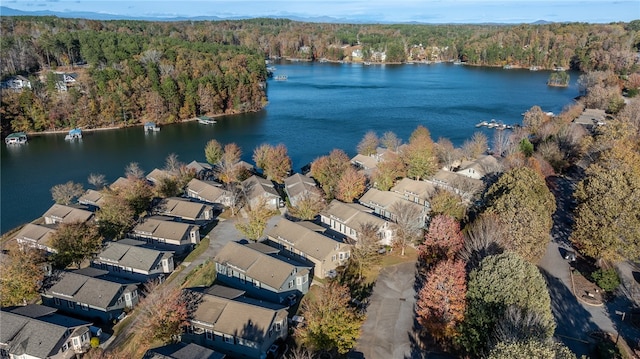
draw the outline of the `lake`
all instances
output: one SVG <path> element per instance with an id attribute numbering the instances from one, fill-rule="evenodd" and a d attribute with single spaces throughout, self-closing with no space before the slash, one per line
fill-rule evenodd
<path id="1" fill-rule="evenodd" d="M 435 142 L 440 137 L 447 137 L 458 147 L 476 131 L 484 131 L 491 140 L 493 130 L 475 128 L 477 122 L 494 119 L 509 124 L 521 123 L 521 114 L 537 104 L 545 111 L 559 112 L 578 95 L 576 83 L 579 73 L 571 73 L 571 85 L 567 88 L 553 88 L 545 85 L 550 72 L 461 66 L 450 64 L 376 65 L 289 62 L 276 64 L 275 75 L 287 75 L 288 81 L 268 80 L 269 104 L 262 112 L 218 118 L 215 125 L 205 125 L 193 122 L 161 126 L 161 132 L 145 134 L 142 127 L 84 133 L 82 142 L 66 142 L 63 134 L 32 136 L 27 145 L 16 147 L 1 146 L 1 192 L 0 229 L 2 233 L 42 215 L 53 203 L 50 192 L 52 186 L 72 180 L 89 187 L 86 181 L 89 173 L 102 173 L 110 183 L 123 174 L 125 165 L 136 161 L 145 172 L 163 167 L 165 158 L 171 153 L 177 154 L 182 162 L 205 161 L 203 147 L 212 138 L 224 144 L 234 142 L 241 146 L 244 160 L 251 162 L 253 149 L 263 143 L 286 144 L 296 172 L 306 164 L 338 147 L 352 156 L 358 143 L 367 131 L 374 130 L 380 136 L 387 131 L 392 131 L 405 141 L 418 125 L 428 127 Z"/>

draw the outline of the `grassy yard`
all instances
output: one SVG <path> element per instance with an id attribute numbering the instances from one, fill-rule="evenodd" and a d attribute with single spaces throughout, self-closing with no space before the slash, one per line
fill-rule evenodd
<path id="1" fill-rule="evenodd" d="M 199 266 L 188 274 L 184 281 L 182 285 L 183 288 L 190 287 L 204 286 L 207 287 L 212 285 L 216 278 L 215 263 L 212 261 L 208 260 Z"/>
<path id="2" fill-rule="evenodd" d="M 184 262 L 190 262 L 197 258 L 198 257 L 203 253 L 206 251 L 209 246 L 210 242 L 210 238 L 211 237 L 207 236 L 206 237 L 201 240 L 201 241 L 191 253 L 185 257 Z"/>

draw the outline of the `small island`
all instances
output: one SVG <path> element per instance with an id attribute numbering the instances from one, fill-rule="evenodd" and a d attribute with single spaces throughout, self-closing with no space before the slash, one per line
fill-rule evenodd
<path id="1" fill-rule="evenodd" d="M 552 72 L 549 77 L 547 83 L 548 86 L 555 87 L 568 87 L 570 79 L 570 77 L 568 73 L 564 71 L 555 71 L 557 72 Z"/>

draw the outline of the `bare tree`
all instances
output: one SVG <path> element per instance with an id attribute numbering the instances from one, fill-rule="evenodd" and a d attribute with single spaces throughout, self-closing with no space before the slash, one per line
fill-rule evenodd
<path id="1" fill-rule="evenodd" d="M 170 153 L 167 157 L 165 161 L 165 165 L 164 170 L 170 173 L 175 176 L 179 173 L 180 169 L 184 164 L 178 160 L 178 155 L 174 153 Z"/>
<path id="2" fill-rule="evenodd" d="M 357 266 L 358 278 L 362 280 L 363 268 L 376 264 L 380 259 L 378 252 L 381 246 L 380 243 L 380 237 L 377 232 L 379 228 L 370 222 L 360 224 L 358 230 L 357 241 L 351 240 L 353 246 L 352 248 L 350 260 L 353 264 Z"/>
<path id="3" fill-rule="evenodd" d="M 52 198 L 56 203 L 68 205 L 72 203 L 79 197 L 84 193 L 84 189 L 82 185 L 71 181 L 66 182 L 66 183 L 53 186 L 51 189 Z"/>
<path id="4" fill-rule="evenodd" d="M 423 238 L 424 226 L 424 217 L 418 204 L 402 200 L 400 200 L 391 205 L 391 212 L 393 213 L 395 221 L 392 226 L 394 231 L 394 246 L 401 248 L 401 255 L 404 257 L 406 246 L 412 243 L 416 243 Z"/>
<path id="5" fill-rule="evenodd" d="M 389 150 L 396 152 L 400 146 L 402 142 L 393 131 L 388 131 L 383 134 L 381 141 L 382 145 Z"/>
<path id="6" fill-rule="evenodd" d="M 467 264 L 468 269 L 476 268 L 485 257 L 502 253 L 507 245 L 508 239 L 506 226 L 500 220 L 497 215 L 489 214 L 483 214 L 468 226 L 465 235 L 464 245 L 459 255 Z"/>
<path id="7" fill-rule="evenodd" d="M 87 181 L 98 190 L 104 188 L 106 184 L 106 180 L 104 175 L 103 174 L 91 173 L 88 177 Z"/>
<path id="8" fill-rule="evenodd" d="M 511 140 L 509 134 L 505 131 L 495 131 L 493 139 L 493 151 L 494 155 L 501 157 L 504 155 L 507 150 L 511 145 Z"/>
<path id="9" fill-rule="evenodd" d="M 144 171 L 140 168 L 138 163 L 136 162 L 130 162 L 125 168 L 125 177 L 129 178 L 142 179 L 144 176 Z"/>
<path id="10" fill-rule="evenodd" d="M 440 137 L 435 144 L 435 150 L 436 156 L 441 166 L 443 166 L 450 170 L 453 166 L 456 161 L 460 160 L 462 153 L 460 149 L 455 148 L 453 144 L 449 139 Z"/>

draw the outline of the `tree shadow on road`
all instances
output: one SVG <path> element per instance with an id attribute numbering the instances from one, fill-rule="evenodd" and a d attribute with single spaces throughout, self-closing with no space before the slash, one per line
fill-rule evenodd
<path id="1" fill-rule="evenodd" d="M 543 269 L 539 268 L 546 281 L 551 295 L 551 308 L 557 325 L 555 335 L 560 340 L 579 357 L 583 355 L 589 355 L 592 345 L 588 338 L 588 333 L 598 329 L 598 325 L 592 321 L 592 315 L 582 306 L 569 288 L 558 278 L 553 276 Z"/>

